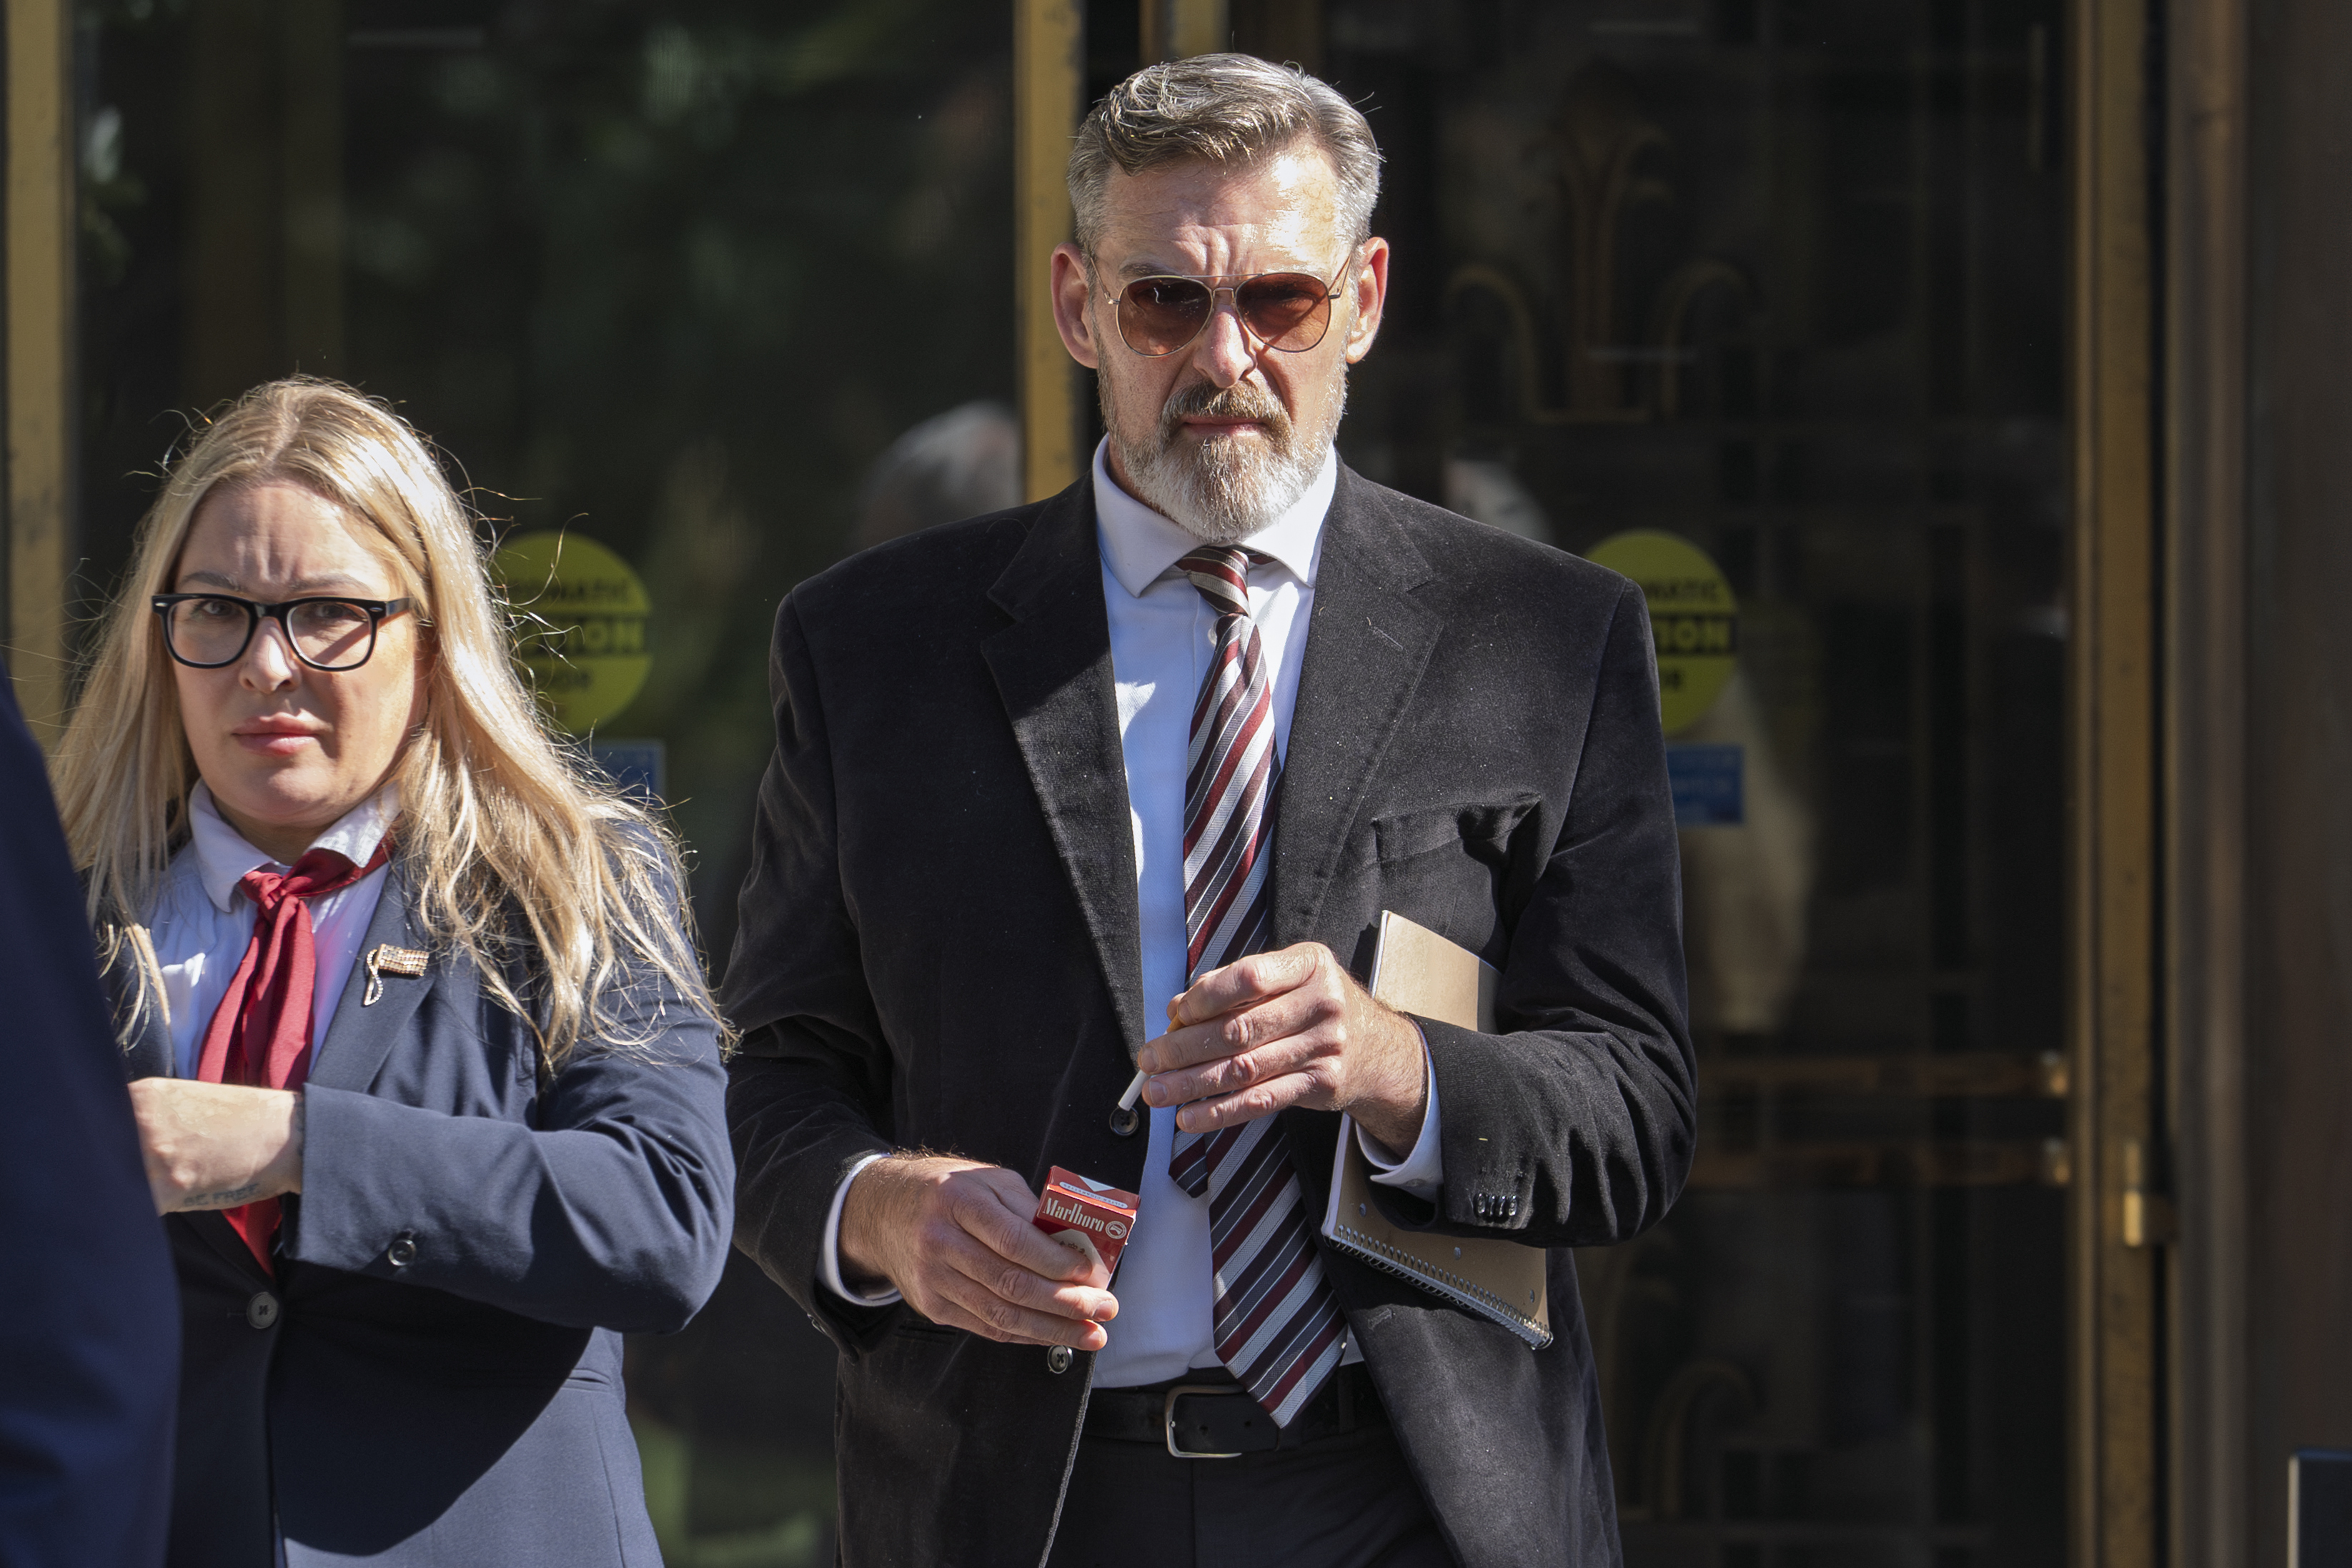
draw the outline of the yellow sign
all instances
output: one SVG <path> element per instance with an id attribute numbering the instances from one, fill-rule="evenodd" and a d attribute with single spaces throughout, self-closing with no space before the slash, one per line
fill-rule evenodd
<path id="1" fill-rule="evenodd" d="M 520 619 L 516 656 L 546 709 L 560 726 L 574 733 L 584 733 L 628 706 L 651 672 L 645 624 L 651 605 L 641 579 L 625 561 L 606 546 L 583 536 L 550 530 L 516 536 L 499 551 L 492 564 Z"/>
<path id="2" fill-rule="evenodd" d="M 1685 539 L 1658 531 L 1636 530 L 1615 534 L 1587 552 L 1587 558 L 1633 579 L 1644 592 L 1655 640 L 1660 679 L 1663 730 L 1671 736 L 1706 715 L 1736 667 L 1738 643 L 1737 603 L 1727 582 L 1710 557 Z"/>

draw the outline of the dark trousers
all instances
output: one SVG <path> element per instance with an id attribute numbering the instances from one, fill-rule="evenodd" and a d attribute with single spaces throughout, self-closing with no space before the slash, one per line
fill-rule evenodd
<path id="1" fill-rule="evenodd" d="M 1391 1431 L 1384 1426 L 1332 1436 L 1298 1447 L 1221 1459 L 1178 1459 L 1160 1445 L 1089 1436 L 1082 1438 L 1049 1562 L 1050 1568 L 1452 1568 L 1453 1563 Z"/>

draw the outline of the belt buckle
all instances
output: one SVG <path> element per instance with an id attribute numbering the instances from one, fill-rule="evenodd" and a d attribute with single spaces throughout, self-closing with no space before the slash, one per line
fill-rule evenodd
<path id="1" fill-rule="evenodd" d="M 1178 1447 L 1176 1430 L 1176 1404 L 1180 1397 L 1189 1394 L 1212 1395 L 1240 1395 L 1246 1391 L 1237 1384 L 1183 1384 L 1169 1389 L 1163 1405 L 1163 1428 L 1167 1450 L 1173 1457 L 1187 1459 L 1227 1459 L 1243 1457 L 1242 1451 L 1216 1452 L 1186 1450 Z"/>

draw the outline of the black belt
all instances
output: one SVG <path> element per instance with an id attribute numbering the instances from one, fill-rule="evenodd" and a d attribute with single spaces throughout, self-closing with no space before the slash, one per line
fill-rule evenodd
<path id="1" fill-rule="evenodd" d="M 1161 1445 L 1174 1457 L 1192 1458 L 1234 1458 L 1249 1453 L 1294 1448 L 1322 1438 L 1390 1425 L 1370 1376 L 1360 1363 L 1340 1367 L 1286 1427 L 1277 1428 L 1265 1408 L 1222 1371 L 1203 1371 L 1172 1382 L 1143 1387 L 1096 1388 L 1090 1394 L 1084 1425 L 1087 1437 Z"/>

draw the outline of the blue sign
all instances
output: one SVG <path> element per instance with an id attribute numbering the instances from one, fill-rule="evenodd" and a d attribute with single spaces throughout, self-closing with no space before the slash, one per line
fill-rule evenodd
<path id="1" fill-rule="evenodd" d="M 1670 788 L 1678 828 L 1739 825 L 1744 822 L 1744 748 L 1735 744 L 1668 744 L 1667 756 Z"/>
<path id="2" fill-rule="evenodd" d="M 594 762 L 627 793 L 646 796 L 655 804 L 666 799 L 666 745 L 660 739 L 595 740 L 591 747 Z"/>

